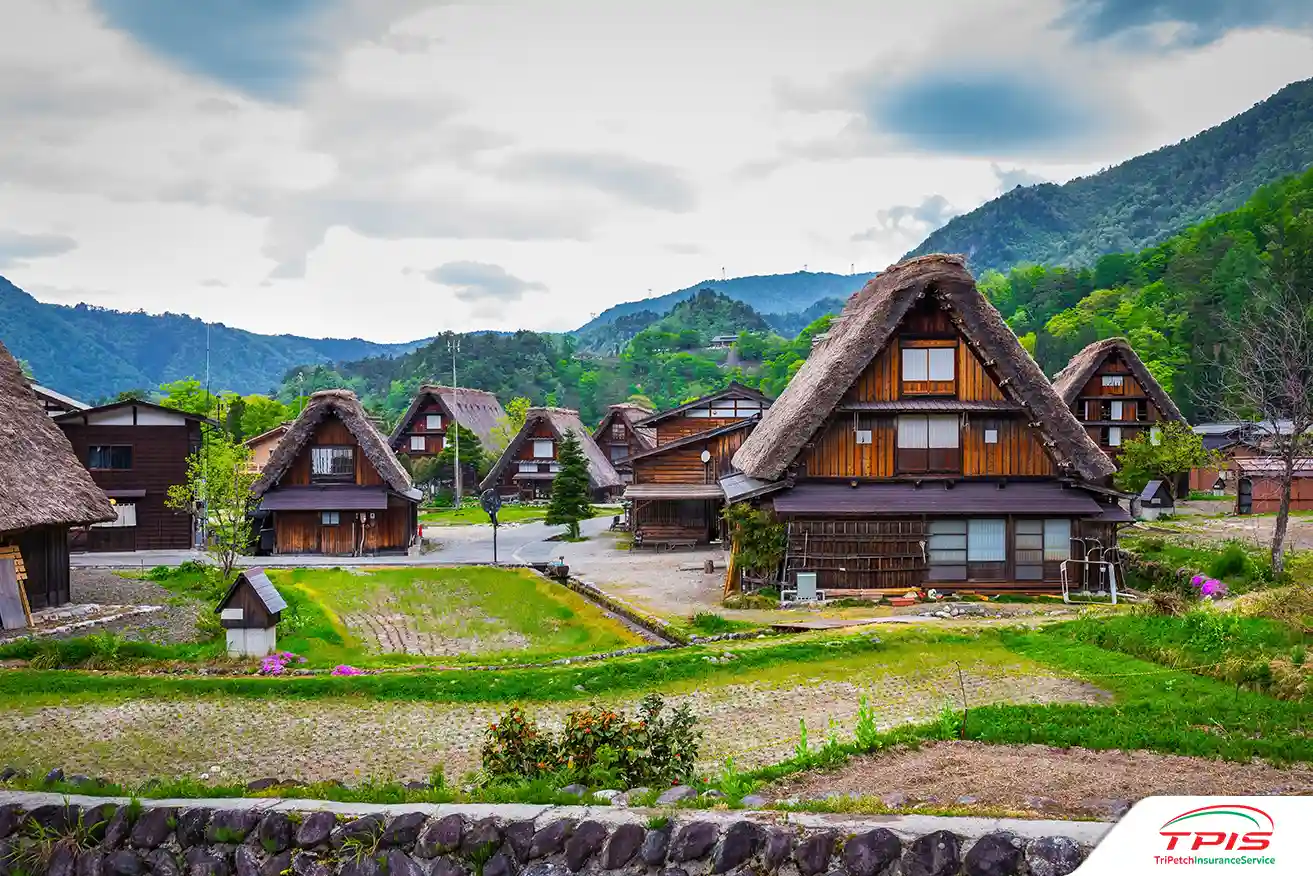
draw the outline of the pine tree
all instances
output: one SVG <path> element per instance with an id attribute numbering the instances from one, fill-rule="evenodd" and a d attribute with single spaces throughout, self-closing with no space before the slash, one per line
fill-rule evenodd
<path id="1" fill-rule="evenodd" d="M 553 481 L 550 501 L 545 520 L 548 525 L 567 525 L 570 539 L 578 539 L 580 532 L 579 521 L 590 518 L 592 512 L 590 502 L 590 482 L 587 461 L 583 453 L 579 439 L 571 431 L 567 431 L 559 442 L 557 461 L 559 469 Z"/>

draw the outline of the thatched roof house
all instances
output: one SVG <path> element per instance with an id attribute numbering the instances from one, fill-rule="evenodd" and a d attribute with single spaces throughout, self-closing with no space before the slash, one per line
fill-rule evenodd
<path id="1" fill-rule="evenodd" d="M 654 413 L 650 408 L 634 403 L 626 402 L 610 405 L 593 434 L 599 445 L 605 443 L 607 430 L 619 422 L 625 424 L 632 436 L 635 452 L 656 447 L 656 433 L 649 427 L 640 427 L 635 425 Z"/>
<path id="2" fill-rule="evenodd" d="M 389 437 L 389 443 L 394 451 L 406 453 L 411 450 L 410 440 L 418 436 L 434 435 L 445 437 L 451 420 L 474 433 L 485 449 L 496 443 L 494 431 L 506 415 L 497 397 L 492 392 L 476 389 L 427 384 L 420 387 L 408 408 Z M 442 418 L 441 425 L 433 429 L 425 428 L 425 418 L 430 414 L 436 414 Z M 425 452 L 440 452 L 440 447 L 425 445 Z"/>
<path id="3" fill-rule="evenodd" d="M 1125 337 L 1114 337 L 1091 343 L 1075 355 L 1070 361 L 1053 379 L 1053 386 L 1066 404 L 1070 406 L 1076 402 L 1081 390 L 1095 374 L 1097 369 L 1114 353 L 1125 364 L 1149 398 L 1158 408 L 1164 418 L 1185 423 L 1185 418 L 1171 397 L 1147 368 Z"/>
<path id="4" fill-rule="evenodd" d="M 281 553 L 366 554 L 404 551 L 415 541 L 417 505 L 421 495 L 354 394 L 346 389 L 316 392 L 280 440 L 253 489 L 262 521 L 260 550 Z"/>
<path id="5" fill-rule="evenodd" d="M 614 494 L 624 484 L 604 452 L 597 445 L 575 410 L 550 407 L 528 409 L 525 423 L 480 485 L 484 490 L 496 487 L 501 491 L 539 494 L 555 478 L 557 443 L 567 432 L 575 435 L 587 460 L 591 487 L 595 494 Z M 550 456 L 537 455 L 550 450 Z M 529 489 L 535 482 L 539 487 Z"/>
<path id="6" fill-rule="evenodd" d="M 24 586 L 29 604 L 36 609 L 69 601 L 68 528 L 116 520 L 116 513 L 110 501 L 76 457 L 67 437 L 45 412 L 13 356 L 0 343 L 0 556 L 15 561 L 15 570 Z"/>
<path id="7" fill-rule="evenodd" d="M 823 341 L 819 343 L 733 459 L 734 466 L 748 477 L 768 481 L 778 480 L 829 417 L 854 382 L 887 345 L 910 309 L 928 294 L 934 294 L 973 351 L 997 377 L 997 383 L 1007 399 L 1029 414 L 1057 468 L 1065 475 L 1098 484 L 1106 482 L 1115 469 L 1077 421 L 997 311 L 978 291 L 962 256 L 930 255 L 908 260 L 875 277 L 850 298 Z"/>

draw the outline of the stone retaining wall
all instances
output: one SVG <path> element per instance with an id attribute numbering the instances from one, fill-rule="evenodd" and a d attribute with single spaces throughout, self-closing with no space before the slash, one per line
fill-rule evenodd
<path id="1" fill-rule="evenodd" d="M 634 876 L 765 876 L 1007 876 L 1062 876 L 1073 871 L 1109 825 L 917 816 L 852 818 L 785 813 L 675 812 L 595 810 L 587 807 L 380 805 L 275 800 L 110 802 L 95 798 L 12 792 L 0 797 L 0 876 L 233 876 L 567 876 L 574 873 Z"/>

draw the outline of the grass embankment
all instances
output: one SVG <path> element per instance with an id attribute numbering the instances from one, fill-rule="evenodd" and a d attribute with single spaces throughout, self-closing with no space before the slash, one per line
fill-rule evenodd
<path id="1" fill-rule="evenodd" d="M 1224 581 L 1230 593 L 1239 594 L 1277 584 L 1267 550 L 1238 540 L 1233 540 L 1220 545 L 1199 544 L 1151 533 L 1126 533 L 1121 540 L 1122 546 L 1135 558 L 1129 570 L 1132 585 L 1143 588 L 1172 588 L 1173 584 L 1183 591 L 1189 588 L 1189 574 L 1183 578 L 1176 577 L 1178 569 L 1205 575 Z"/>
<path id="2" fill-rule="evenodd" d="M 324 668 L 342 664 L 371 668 L 427 663 L 462 663 L 533 662 L 621 649 L 644 642 L 632 630 L 582 597 L 525 569 L 453 568 L 269 570 L 270 578 L 288 603 L 278 627 L 279 648 L 306 658 L 305 668 Z M 37 669 L 72 667 L 106 670 L 125 669 L 151 663 L 226 661 L 223 634 L 213 613 L 201 611 L 197 625 L 208 640 L 194 644 L 163 645 L 127 641 L 111 635 L 95 635 L 62 640 L 26 639 L 0 646 L 0 659 L 26 659 Z M 177 595 L 216 606 L 226 589 L 214 568 L 185 563 L 182 567 L 153 569 L 147 576 Z M 386 624 L 389 642 L 382 642 L 375 631 Z"/>
<path id="3" fill-rule="evenodd" d="M 450 508 L 430 509 L 422 511 L 419 516 L 419 522 L 424 525 L 437 526 L 490 525 L 490 519 L 482 507 L 476 504 L 464 504 L 458 509 Z M 502 506 L 498 513 L 498 524 L 539 522 L 546 517 L 547 505 L 531 505 L 507 504 Z M 620 506 L 593 505 L 591 517 L 611 516 L 622 513 Z"/>

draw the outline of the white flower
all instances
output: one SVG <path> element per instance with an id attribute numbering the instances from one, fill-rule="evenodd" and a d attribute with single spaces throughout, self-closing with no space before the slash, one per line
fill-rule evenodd
<path id="1" fill-rule="evenodd" d="M 200 773 L 199 778 L 203 780 L 207 780 L 209 777 L 209 773 L 205 772 L 201 772 L 203 773 Z"/>

